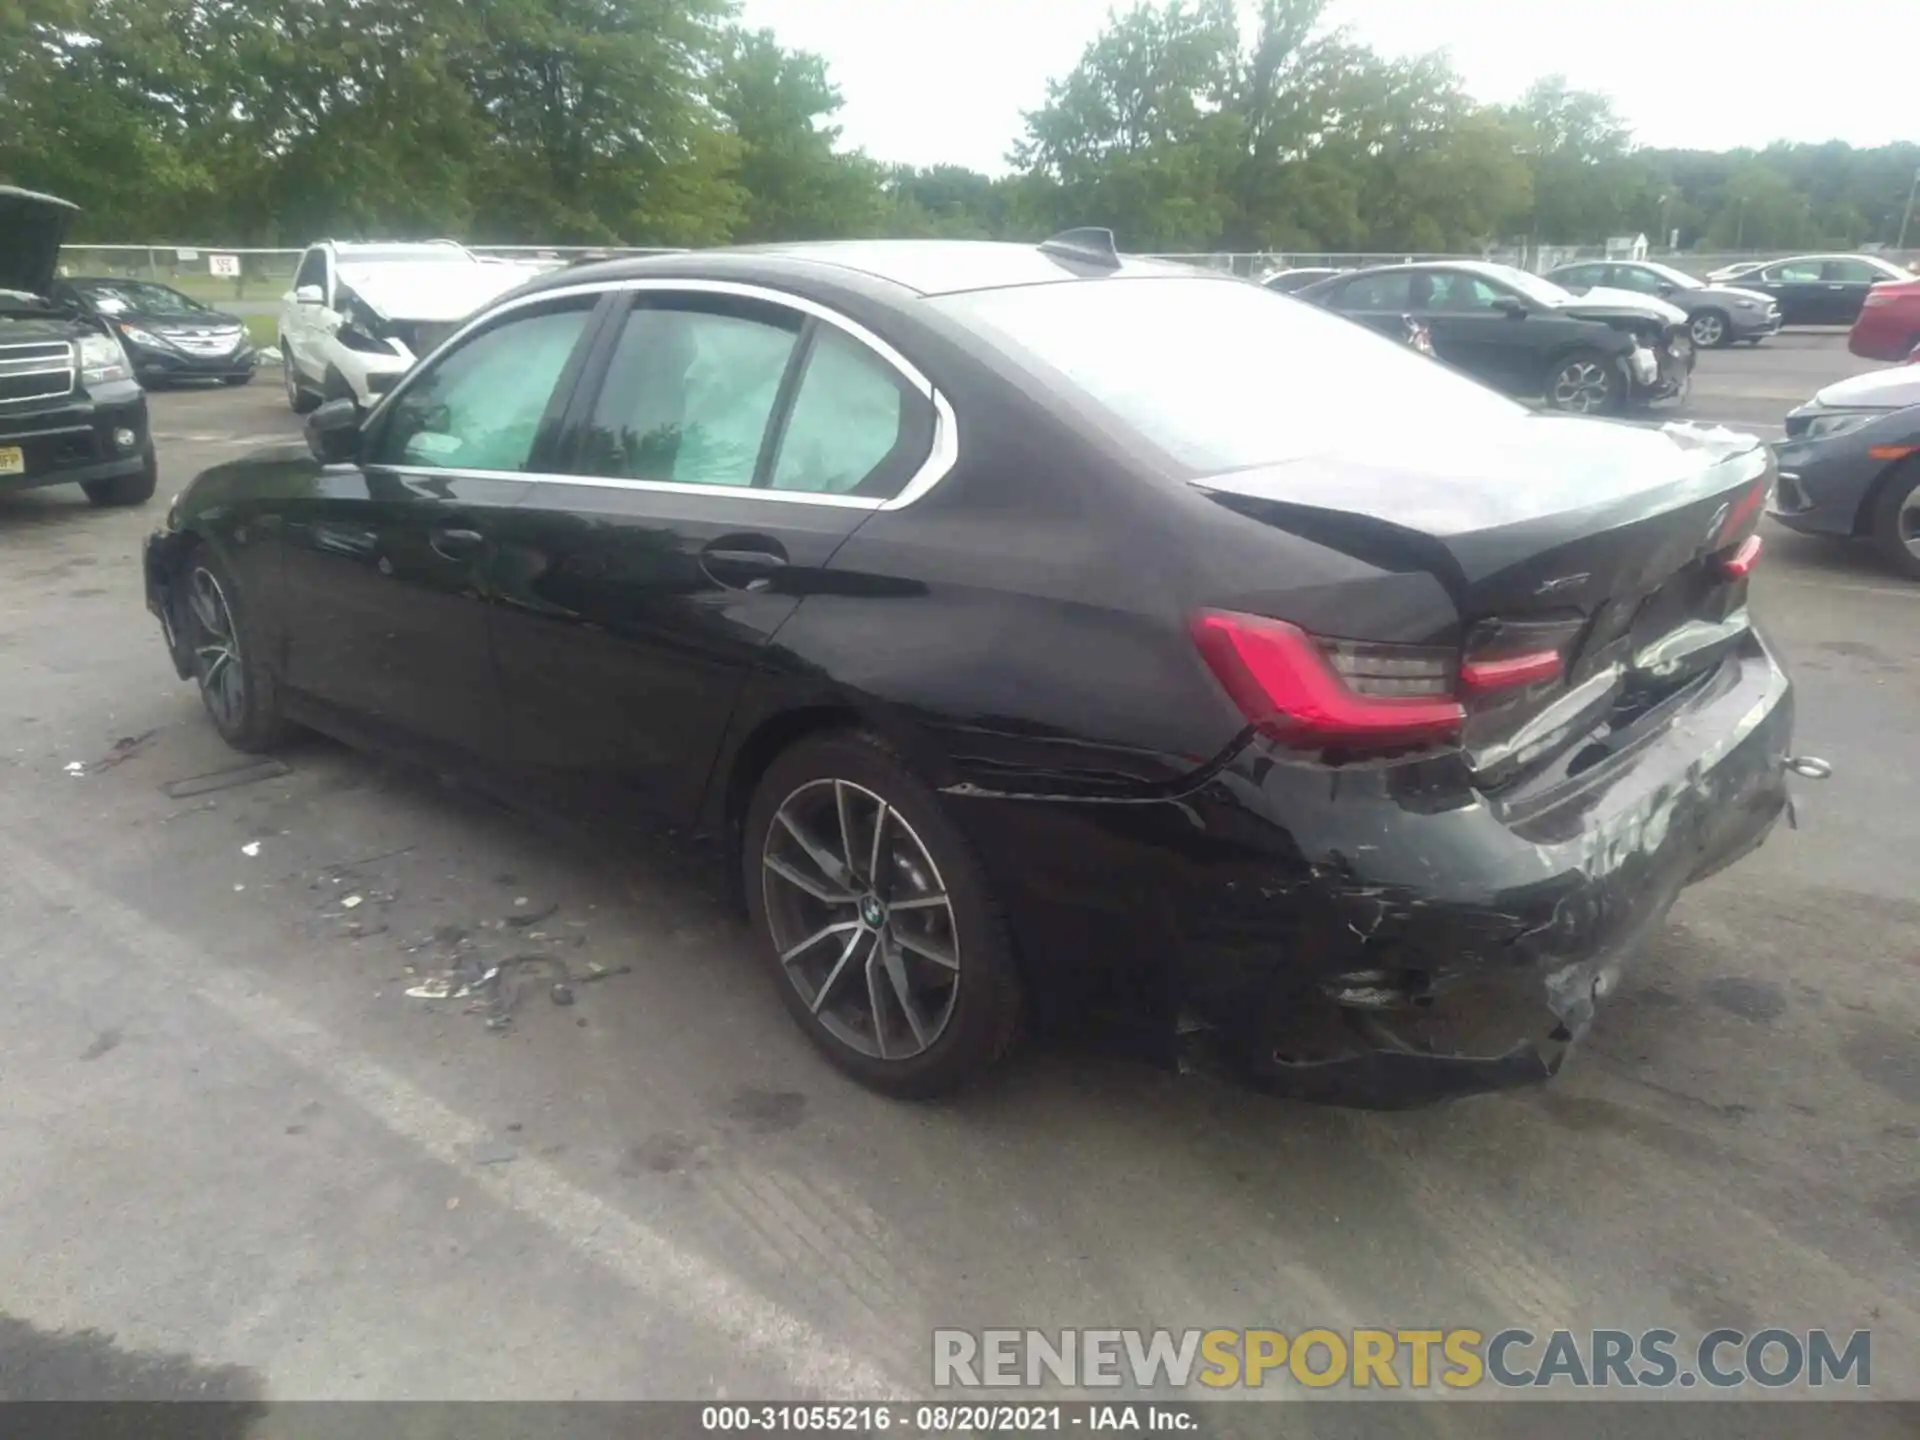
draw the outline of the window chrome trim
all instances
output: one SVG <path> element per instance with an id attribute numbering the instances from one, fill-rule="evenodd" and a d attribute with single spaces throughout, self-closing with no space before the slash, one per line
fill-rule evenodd
<path id="1" fill-rule="evenodd" d="M 743 499 L 807 504 L 872 511 L 884 508 L 881 501 L 867 497 L 788 491 L 733 485 L 710 485 L 548 472 L 440 468 L 370 463 L 364 468 L 411 479 L 459 479 L 578 486 L 700 496 L 731 496 Z"/>
<path id="2" fill-rule="evenodd" d="M 766 487 L 715 486 L 577 474 L 432 469 L 395 465 L 377 467 L 403 474 L 508 479 L 693 495 L 737 494 L 746 498 L 878 511 L 901 510 L 923 498 L 958 464 L 957 418 L 948 400 L 915 365 L 881 337 L 822 303 L 771 287 L 735 281 L 648 276 L 555 287 L 514 298 L 474 315 L 418 361 L 366 416 L 369 425 L 400 398 L 428 366 L 475 331 L 514 311 L 559 300 L 624 292 L 647 293 L 665 291 L 749 298 L 780 306 L 832 325 L 892 368 L 935 408 L 934 434 L 927 458 L 894 496 L 885 500 L 811 492 L 781 491 Z"/>

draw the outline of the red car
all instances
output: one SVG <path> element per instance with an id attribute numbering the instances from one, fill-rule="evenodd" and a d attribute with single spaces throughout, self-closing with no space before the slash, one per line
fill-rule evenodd
<path id="1" fill-rule="evenodd" d="M 1891 281 L 1874 285 L 1866 297 L 1863 307 L 1850 332 L 1849 349 L 1855 355 L 1877 360 L 1906 361 L 1920 349 L 1920 279 L 1905 281 Z"/>

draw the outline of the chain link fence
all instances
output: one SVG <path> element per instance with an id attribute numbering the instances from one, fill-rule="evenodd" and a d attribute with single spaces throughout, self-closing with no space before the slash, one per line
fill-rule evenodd
<path id="1" fill-rule="evenodd" d="M 165 283 L 207 301 L 220 303 L 273 304 L 289 289 L 305 248 L 257 248 L 245 247 L 107 244 L 75 244 L 62 247 L 59 264 L 62 275 L 149 279 Z M 480 257 L 554 268 L 583 259 L 673 252 L 642 247 L 570 246 L 473 246 L 466 247 Z"/>

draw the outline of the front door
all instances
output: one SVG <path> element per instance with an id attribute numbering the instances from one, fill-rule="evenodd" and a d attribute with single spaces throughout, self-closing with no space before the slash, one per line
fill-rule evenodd
<path id="1" fill-rule="evenodd" d="M 1436 352 L 1441 358 L 1511 394 L 1537 393 L 1541 378 L 1527 326 L 1531 307 L 1526 300 L 1483 276 L 1465 271 L 1437 270 L 1426 273 L 1424 303 L 1416 305 L 1415 313 L 1428 324 Z"/>
<path id="2" fill-rule="evenodd" d="M 325 362 L 319 350 L 322 334 L 321 317 L 328 307 L 333 279 L 326 250 L 316 247 L 306 252 L 296 272 L 282 320 L 284 351 L 282 362 L 307 388 L 318 394 L 324 377 Z M 295 298 L 302 289 L 317 290 L 321 297 L 316 303 L 301 303 Z"/>
<path id="3" fill-rule="evenodd" d="M 509 519 L 496 564 L 496 644 L 516 768 L 563 792 L 618 809 L 642 808 L 674 822 L 692 817 L 743 683 L 775 634 L 807 596 L 826 588 L 826 566 L 850 533 L 925 460 L 933 435 L 932 404 L 897 369 L 848 330 L 770 299 L 716 293 L 679 281 L 674 288 L 635 288 L 606 330 L 565 428 L 574 479 L 540 481 Z"/>
<path id="4" fill-rule="evenodd" d="M 502 758 L 505 740 L 488 631 L 489 577 L 501 516 L 525 498 L 555 434 L 569 369 L 588 327 L 593 297 L 572 297 L 509 310 L 411 379 L 367 424 L 360 463 L 324 467 L 305 499 L 286 510 L 287 683 L 393 741 L 490 760 Z"/>

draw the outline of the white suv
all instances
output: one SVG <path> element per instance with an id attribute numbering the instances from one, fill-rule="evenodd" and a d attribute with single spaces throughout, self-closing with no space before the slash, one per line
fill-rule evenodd
<path id="1" fill-rule="evenodd" d="M 529 267 L 483 260 L 451 240 L 414 243 L 314 243 L 303 256 L 290 291 L 283 295 L 278 327 L 288 403 L 296 413 L 307 413 L 329 398 L 351 398 L 362 407 L 370 406 L 398 377 L 433 349 L 476 309 L 533 275 Z"/>

